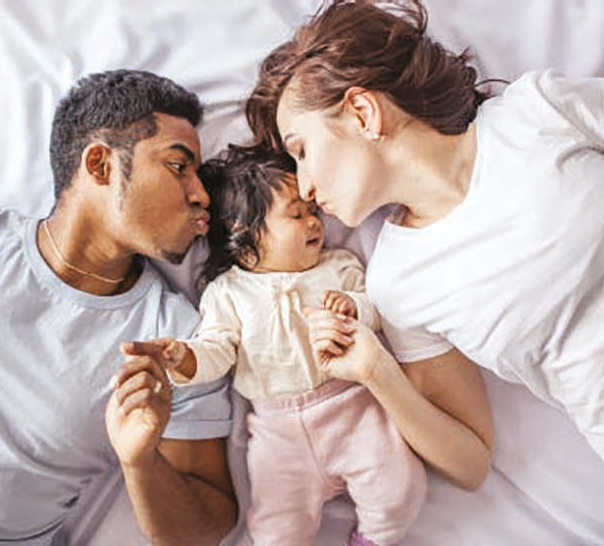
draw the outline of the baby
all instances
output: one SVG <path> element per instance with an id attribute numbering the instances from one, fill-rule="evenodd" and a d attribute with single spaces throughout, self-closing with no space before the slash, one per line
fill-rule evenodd
<path id="1" fill-rule="evenodd" d="M 251 485 L 251 507 L 247 514 L 247 526 L 255 544 L 265 546 L 312 545 L 320 523 L 324 501 L 346 491 L 354 502 L 359 524 L 348 544 L 398 545 L 418 512 L 425 496 L 426 480 L 424 467 L 367 389 L 359 385 L 328 377 L 316 347 L 334 354 L 342 353 L 351 342 L 356 319 L 378 330 L 379 317 L 364 293 L 364 271 L 358 259 L 346 249 L 323 249 L 324 228 L 314 203 L 303 202 L 298 195 L 294 166 L 289 157 L 261 150 L 232 149 L 221 159 L 210 161 L 202 167 L 202 179 L 211 199 L 212 220 L 208 240 L 212 252 L 203 272 L 207 284 L 200 303 L 202 322 L 194 338 L 187 341 L 155 340 L 163 346 L 170 378 L 177 384 L 212 381 L 233 370 L 233 387 L 250 401 L 253 409 L 246 418 L 249 433 L 248 462 Z M 343 331 L 333 332 L 332 339 L 311 342 L 304 309 L 319 306 L 346 317 Z"/>

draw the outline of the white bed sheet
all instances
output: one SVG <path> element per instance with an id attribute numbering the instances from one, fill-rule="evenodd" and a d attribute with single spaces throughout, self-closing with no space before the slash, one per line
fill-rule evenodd
<path id="1" fill-rule="evenodd" d="M 318 0 L 241 0 L 221 3 L 198 0 L 104 0 L 0 0 L 0 120 L 0 207 L 13 207 L 32 215 L 46 215 L 52 204 L 52 188 L 47 149 L 52 115 L 56 102 L 78 76 L 88 72 L 120 67 L 148 69 L 171 77 L 196 91 L 206 106 L 206 119 L 200 131 L 204 156 L 210 157 L 230 141 L 242 141 L 249 135 L 242 114 L 242 102 L 254 84 L 257 65 L 269 50 L 291 34 L 293 27 L 316 8 Z M 427 503 L 406 542 L 408 546 L 453 545 L 538 545 L 567 546 L 604 544 L 604 467 L 563 414 L 535 399 L 521 386 L 506 384 L 491 374 L 484 373 L 496 418 L 498 441 L 493 471 L 479 492 L 465 493 L 431 474 Z M 604 2 L 597 0 L 425 0 L 431 15 L 430 32 L 457 51 L 471 45 L 482 76 L 512 79 L 527 69 L 555 66 L 572 75 L 604 75 Z M 135 545 L 145 543 L 136 527 L 118 474 L 99 477 L 70 524 L 72 544 L 111 545 Z M 341 544 L 354 521 L 350 505 L 341 499 L 328 504 L 318 544 L 326 546 Z M 352 234 L 334 222 L 329 222 L 332 241 L 342 242 L 367 258 L 381 219 L 378 215 Z M 229 445 L 232 466 L 243 509 L 249 496 L 244 457 L 245 434 L 239 417 Z M 201 243 L 181 268 L 164 268 L 176 284 L 193 297 L 192 276 L 205 252 Z M 241 523 L 226 542 L 232 545 L 246 544 L 245 531 Z M 235 407 L 238 418 L 246 407 L 238 400 Z"/>

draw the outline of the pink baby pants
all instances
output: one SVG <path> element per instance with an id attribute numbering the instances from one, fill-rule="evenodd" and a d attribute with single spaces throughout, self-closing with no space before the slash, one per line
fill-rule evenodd
<path id="1" fill-rule="evenodd" d="M 312 546 L 320 523 L 323 503 L 346 490 L 355 503 L 358 520 L 358 532 L 380 546 L 398 545 L 417 515 L 426 494 L 426 474 L 423 465 L 406 444 L 397 429 L 367 389 L 359 385 L 338 380 L 333 380 L 312 391 L 287 400 L 253 402 L 254 410 L 248 414 L 247 423 L 249 432 L 248 461 L 251 484 L 251 507 L 247 516 L 248 528 L 256 546 Z"/>

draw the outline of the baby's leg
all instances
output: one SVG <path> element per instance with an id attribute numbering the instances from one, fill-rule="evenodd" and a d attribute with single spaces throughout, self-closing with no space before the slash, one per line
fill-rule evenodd
<path id="1" fill-rule="evenodd" d="M 264 546 L 312 546 L 320 523 L 324 498 L 322 478 L 317 469 L 315 461 L 296 413 L 262 416 L 251 412 L 248 416 L 248 429 L 251 435 L 248 446 L 248 462 L 251 485 L 251 506 L 247 516 L 248 529 L 255 545 Z"/>
<path id="2" fill-rule="evenodd" d="M 337 467 L 347 485 L 349 493 L 355 503 L 358 520 L 357 536 L 351 537 L 351 544 L 376 544 L 380 546 L 398 545 L 416 518 L 425 498 L 427 483 L 425 468 L 418 458 L 405 443 L 395 426 L 369 392 L 362 387 L 348 403 L 349 418 L 356 419 L 350 427 L 350 435 L 346 443 L 341 445 L 337 459 Z M 341 418 L 346 418 L 344 413 Z"/>

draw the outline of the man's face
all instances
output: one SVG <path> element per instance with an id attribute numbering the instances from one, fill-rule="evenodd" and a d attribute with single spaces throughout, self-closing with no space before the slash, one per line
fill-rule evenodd
<path id="1" fill-rule="evenodd" d="M 200 162 L 200 148 L 198 136 L 194 127 L 185 119 L 162 114 L 156 114 L 158 129 L 155 136 L 138 142 L 134 148 L 130 180 L 124 182 L 125 189 L 120 197 L 116 212 L 119 222 L 122 242 L 133 252 L 179 264 L 196 237 L 207 233 L 209 217 L 207 210 L 209 198 L 196 172 Z"/>

